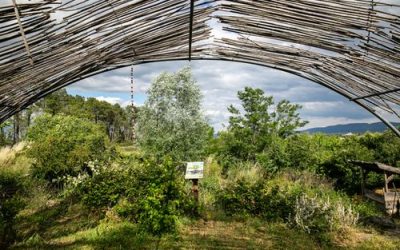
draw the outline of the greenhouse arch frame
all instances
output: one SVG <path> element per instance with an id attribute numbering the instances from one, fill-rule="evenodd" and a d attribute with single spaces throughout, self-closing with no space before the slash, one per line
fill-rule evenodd
<path id="1" fill-rule="evenodd" d="M 224 60 L 254 64 L 289 72 L 322 85 L 344 96 L 367 110 L 383 121 L 400 137 L 400 131 L 390 122 L 400 120 L 400 7 L 394 0 L 239 0 L 232 1 L 180 0 L 0 0 L 0 123 L 9 117 L 56 90 L 93 75 L 126 66 L 152 62 L 178 60 Z"/>

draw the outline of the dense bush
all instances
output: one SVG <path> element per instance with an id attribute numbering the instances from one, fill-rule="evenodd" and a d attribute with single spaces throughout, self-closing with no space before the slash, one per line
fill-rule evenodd
<path id="1" fill-rule="evenodd" d="M 256 161 L 270 174 L 274 174 L 283 169 L 292 165 L 290 161 L 289 156 L 287 149 L 288 144 L 287 144 L 286 140 L 276 135 L 272 135 L 269 141 L 268 146 L 266 146 L 262 153 L 256 153 Z"/>
<path id="2" fill-rule="evenodd" d="M 288 160 L 288 165 L 292 168 L 300 170 L 306 170 L 315 171 L 322 163 L 331 158 L 334 151 L 334 149 L 339 141 L 339 138 L 335 136 L 329 136 L 321 134 L 312 135 L 306 134 L 297 134 L 286 139 L 287 148 L 286 146 Z"/>
<path id="3" fill-rule="evenodd" d="M 21 195 L 26 192 L 26 185 L 23 179 L 19 173 L 14 173 L 6 171 L 0 169 L 0 248 L 5 248 L 9 245 L 14 241 L 16 237 L 15 226 L 15 219 L 19 211 L 23 209 L 25 205 L 25 203 Z"/>
<path id="4" fill-rule="evenodd" d="M 289 187 L 276 179 L 266 179 L 266 174 L 263 169 L 257 169 L 257 167 L 250 167 L 248 169 L 230 172 L 228 177 L 225 181 L 225 183 L 216 195 L 217 204 L 220 206 L 227 215 L 245 216 L 258 216 L 266 219 L 279 220 L 286 220 L 293 209 L 294 203 L 297 196 L 302 190 L 295 185 Z"/>
<path id="5" fill-rule="evenodd" d="M 76 176 L 84 169 L 89 161 L 99 160 L 102 161 L 107 159 L 107 138 L 101 127 L 91 122 L 77 118 L 68 116 L 57 116 L 44 115 L 35 119 L 35 124 L 29 129 L 27 138 L 30 142 L 28 149 L 28 155 L 35 159 L 32 170 L 34 176 L 45 179 L 50 182 L 52 182 L 66 175 Z"/>
<path id="6" fill-rule="evenodd" d="M 395 135 L 391 131 L 387 131 L 383 133 L 367 133 L 359 137 L 358 142 L 362 145 L 366 147 L 370 150 L 373 151 L 374 157 L 377 161 L 388 164 L 395 167 L 400 167 L 400 138 Z"/>
<path id="7" fill-rule="evenodd" d="M 351 199 L 343 193 L 332 190 L 333 183 L 322 176 L 305 171 L 287 170 L 272 178 L 265 179 L 259 171 L 253 167 L 243 171 L 237 171 L 228 173 L 228 177 L 221 189 L 216 194 L 217 203 L 229 217 L 233 215 L 241 217 L 256 216 L 272 220 L 281 220 L 286 221 L 299 227 L 308 232 L 325 232 L 343 229 L 354 225 L 358 219 L 359 215 L 364 217 L 367 216 L 376 215 L 380 213 L 373 204 L 363 202 Z"/>
<path id="8" fill-rule="evenodd" d="M 93 166 L 92 171 L 92 176 L 86 174 L 68 179 L 69 187 L 68 194 L 82 201 L 84 205 L 97 210 L 103 211 L 107 208 L 111 208 L 121 217 L 137 223 L 141 229 L 155 235 L 160 235 L 164 233 L 172 233 L 176 231 L 178 216 L 191 209 L 193 204 L 185 190 L 182 172 L 177 170 L 177 165 L 167 158 L 161 164 L 151 159 L 144 159 L 144 162 L 130 162 L 130 165 L 103 167 L 99 166 Z"/>
<path id="9" fill-rule="evenodd" d="M 264 184 L 261 182 L 252 183 L 244 179 L 240 179 L 237 183 L 230 183 L 217 195 L 217 199 L 225 212 L 229 215 L 238 215 L 242 216 L 255 215 L 261 215 L 264 211 L 263 207 L 264 203 L 262 202 L 264 197 L 263 192 Z"/>
<path id="10" fill-rule="evenodd" d="M 126 198 L 128 202 L 128 208 L 131 212 L 126 215 L 139 223 L 140 228 L 155 235 L 160 235 L 164 233 L 172 233 L 176 231 L 178 216 L 181 215 L 190 204 L 190 200 L 184 188 L 184 180 L 182 172 L 178 171 L 176 164 L 167 158 L 161 163 L 157 163 L 151 160 L 147 160 L 141 168 L 133 169 L 128 175 L 135 176 L 134 185 L 130 185 L 126 191 Z M 118 211 L 123 211 L 124 205 L 118 207 Z"/>
<path id="11" fill-rule="evenodd" d="M 244 180 L 239 180 L 237 183 L 229 185 L 221 191 L 221 193 L 217 194 L 217 198 L 223 209 L 228 215 L 235 215 L 248 217 L 249 216 L 258 216 L 266 219 L 275 220 L 286 220 L 293 208 L 293 204 L 295 199 L 295 193 L 291 193 L 286 190 L 281 189 L 278 185 L 268 186 L 268 183 L 258 181 L 255 183 L 250 183 Z"/>
<path id="12" fill-rule="evenodd" d="M 123 196 L 127 184 L 128 184 L 126 176 L 123 170 L 121 169 L 94 166 L 90 169 L 92 169 L 92 175 L 84 174 L 85 175 L 80 175 L 76 178 L 72 178 L 72 183 L 69 179 L 69 184 L 74 184 L 71 191 L 75 196 L 75 197 L 79 197 L 83 204 L 91 208 L 100 209 L 113 206 L 118 202 L 119 198 Z"/>
<path id="13" fill-rule="evenodd" d="M 348 161 L 352 160 L 356 160 L 373 161 L 373 152 L 358 142 L 356 137 L 348 137 L 344 138 L 341 138 L 331 150 L 330 157 L 324 161 L 320 163 L 318 167 L 317 172 L 336 180 L 335 184 L 337 188 L 346 191 L 350 193 L 356 193 L 360 191 L 361 183 L 361 173 L 360 168 L 353 165 Z"/>

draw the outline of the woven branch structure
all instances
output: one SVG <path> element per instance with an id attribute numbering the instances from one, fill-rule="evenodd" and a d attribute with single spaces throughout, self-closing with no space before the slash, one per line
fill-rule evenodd
<path id="1" fill-rule="evenodd" d="M 252 0 L 221 1 L 215 0 L 5 0 L 0 0 L 0 122 L 54 91 L 92 75 L 129 65 L 160 61 L 179 60 L 225 60 L 256 64 L 285 71 L 306 78 L 339 93 L 363 107 L 383 121 L 400 136 L 400 132 L 387 120 L 400 119 L 400 2 L 396 0 Z"/>

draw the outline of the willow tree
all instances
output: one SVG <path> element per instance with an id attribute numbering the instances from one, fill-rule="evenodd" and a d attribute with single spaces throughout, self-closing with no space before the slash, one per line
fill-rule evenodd
<path id="1" fill-rule="evenodd" d="M 169 155 L 175 160 L 180 161 L 189 161 L 200 160 L 203 155 L 207 141 L 207 134 L 208 126 L 205 118 L 201 110 L 201 101 L 202 97 L 198 86 L 192 75 L 190 68 L 187 67 L 175 73 L 161 73 L 152 83 L 150 88 L 147 93 L 148 97 L 144 105 L 140 110 L 138 117 L 138 124 L 137 133 L 139 145 L 148 152 L 154 154 L 158 157 Z"/>

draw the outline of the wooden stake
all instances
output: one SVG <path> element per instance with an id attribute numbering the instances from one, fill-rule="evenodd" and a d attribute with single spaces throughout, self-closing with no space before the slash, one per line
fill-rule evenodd
<path id="1" fill-rule="evenodd" d="M 198 205 L 199 199 L 199 194 L 198 183 L 198 179 L 192 179 L 192 189 L 191 189 L 194 199 L 196 203 L 196 207 Z"/>
<path id="2" fill-rule="evenodd" d="M 29 47 L 22 24 L 20 17 L 19 11 L 17 5 L 16 0 L 12 0 L 14 7 L 15 13 L 19 27 L 22 39 L 23 40 L 26 51 L 31 65 L 33 65 L 33 61 Z"/>

